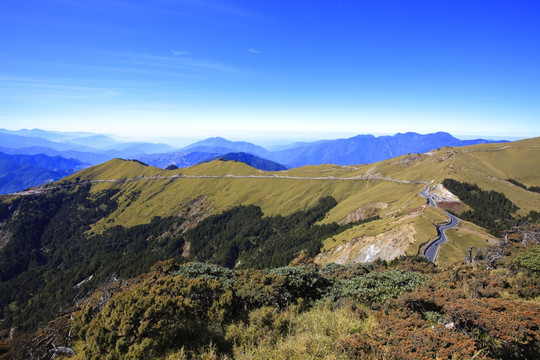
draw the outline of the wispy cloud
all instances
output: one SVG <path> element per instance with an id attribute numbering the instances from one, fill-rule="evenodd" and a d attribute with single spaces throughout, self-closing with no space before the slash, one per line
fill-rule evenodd
<path id="1" fill-rule="evenodd" d="M 254 54 L 258 55 L 263 53 L 263 51 L 262 50 L 258 50 L 253 48 L 249 48 L 247 51 Z"/>
<path id="2" fill-rule="evenodd" d="M 213 1 L 201 0 L 183 0 L 182 3 L 189 4 L 210 10 L 218 12 L 226 13 L 238 16 L 252 18 L 261 18 L 260 15 L 252 11 L 242 8 L 236 7 L 231 5 L 226 2 Z"/>
<path id="3" fill-rule="evenodd" d="M 164 14 L 178 16 L 203 19 L 200 15 L 200 10 L 228 14 L 241 17 L 257 19 L 262 19 L 261 15 L 251 10 L 231 5 L 224 1 L 198 0 L 182 0 L 176 1 L 162 0 L 144 1 L 136 3 L 126 0 L 117 0 L 113 1 L 105 0 L 86 1 L 76 0 L 57 0 L 62 3 L 73 6 L 88 8 L 99 11 L 109 13 L 116 13 L 124 15 L 138 16 L 150 13 Z"/>
<path id="4" fill-rule="evenodd" d="M 43 88 L 72 91 L 80 91 L 112 95 L 118 94 L 110 88 L 106 87 L 91 86 L 86 80 L 65 79 L 57 78 L 38 78 L 14 76 L 6 76 L 0 75 L 0 84 L 11 86 L 20 86 L 38 88 Z"/>
<path id="5" fill-rule="evenodd" d="M 215 72 L 213 73 L 229 73 L 227 74 L 245 72 L 245 70 L 216 62 L 198 59 L 192 57 L 180 56 L 159 56 L 146 53 L 141 54 L 131 54 L 125 55 L 131 60 L 128 60 L 134 64 L 151 67 L 156 67 L 172 69 L 178 69 L 201 73 Z"/>
<path id="6" fill-rule="evenodd" d="M 187 55 L 190 53 L 187 51 L 181 51 L 171 50 L 171 52 L 173 55 L 180 56 Z"/>

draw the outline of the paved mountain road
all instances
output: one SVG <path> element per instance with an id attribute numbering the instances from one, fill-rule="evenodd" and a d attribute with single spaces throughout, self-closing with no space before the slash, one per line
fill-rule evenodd
<path id="1" fill-rule="evenodd" d="M 446 242 L 447 240 L 445 233 L 446 229 L 452 228 L 457 226 L 459 222 L 459 219 L 453 215 L 452 215 L 447 212 L 444 213 L 451 219 L 447 223 L 437 226 L 438 237 L 432 241 L 428 244 L 424 251 L 424 256 L 432 262 L 435 262 L 438 255 L 439 250 L 440 246 Z"/>
<path id="2" fill-rule="evenodd" d="M 449 221 L 443 224 L 437 226 L 437 230 L 438 236 L 427 245 L 423 253 L 426 258 L 432 262 L 435 262 L 438 255 L 439 249 L 441 245 L 447 241 L 445 230 L 451 228 L 455 227 L 459 224 L 459 219 L 455 216 L 447 212 L 443 212 L 449 217 Z M 428 205 L 432 206 L 437 207 L 436 203 L 433 198 L 433 195 L 427 192 L 429 186 L 425 186 L 427 187 L 419 194 L 427 199 Z"/>

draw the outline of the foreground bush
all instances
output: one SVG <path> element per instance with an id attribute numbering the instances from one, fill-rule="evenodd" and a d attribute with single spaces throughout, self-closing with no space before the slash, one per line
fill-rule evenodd
<path id="1" fill-rule="evenodd" d="M 192 263 L 181 266 L 171 261 L 158 263 L 151 272 L 129 280 L 112 280 L 85 299 L 77 302 L 76 307 L 35 333 L 20 333 L 11 341 L 7 333 L 0 334 L 0 358 L 48 359 L 65 351 L 76 352 L 75 359 L 215 359 L 470 359 L 533 359 L 540 353 L 540 305 L 537 297 L 540 292 L 540 282 L 530 267 L 519 267 L 511 248 L 506 248 L 504 257 L 496 261 L 460 264 L 441 270 L 416 258 L 405 258 L 392 261 L 347 266 L 335 265 L 321 267 L 309 265 L 262 270 L 234 270 L 210 264 Z M 515 254 L 524 254 L 523 248 L 516 248 Z"/>
<path id="2" fill-rule="evenodd" d="M 82 355 L 88 359 L 105 357 L 109 359 L 134 358 L 154 358 L 165 354 L 169 349 L 181 347 L 196 348 L 211 342 L 220 343 L 222 337 L 221 324 L 230 310 L 232 302 L 232 291 L 221 282 L 211 279 L 187 279 L 180 275 L 176 276 L 167 275 L 156 278 L 147 278 L 113 297 L 94 318 L 89 321 L 84 310 L 77 317 L 74 325 L 79 337 L 85 340 L 86 345 Z"/>

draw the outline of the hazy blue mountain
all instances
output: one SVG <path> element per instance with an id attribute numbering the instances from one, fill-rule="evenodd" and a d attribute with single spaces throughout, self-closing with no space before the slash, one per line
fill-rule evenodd
<path id="1" fill-rule="evenodd" d="M 204 162 L 215 160 L 232 161 L 242 162 L 252 167 L 260 170 L 271 171 L 278 171 L 287 170 L 287 167 L 285 166 L 270 160 L 264 159 L 248 153 L 239 152 L 237 153 L 229 153 L 222 155 L 218 155 L 208 159 Z"/>
<path id="2" fill-rule="evenodd" d="M 70 143 L 68 144 L 73 144 L 79 146 L 84 146 L 97 149 L 102 149 L 111 147 L 115 145 L 119 144 L 119 141 L 107 136 L 103 135 L 91 135 L 88 136 L 73 138 L 66 142 Z"/>
<path id="3" fill-rule="evenodd" d="M 4 133 L 0 133 L 0 143 L 3 147 L 10 148 L 24 148 L 37 146 L 42 147 L 53 149 L 59 151 L 72 150 L 93 152 L 97 150 L 92 148 L 91 148 L 74 144 L 57 142 L 51 141 L 43 138 L 26 136 L 15 135 Z"/>
<path id="4" fill-rule="evenodd" d="M 50 131 L 39 129 L 28 129 L 12 130 L 0 129 L 0 132 L 3 133 L 21 136 L 32 137 L 37 137 L 52 141 L 59 142 L 63 142 L 68 141 L 75 138 L 84 137 L 94 135 L 86 132 L 64 132 Z"/>
<path id="5" fill-rule="evenodd" d="M 248 142 L 238 141 L 230 141 L 220 137 L 213 137 L 192 144 L 180 150 L 181 152 L 193 151 L 224 154 L 231 152 L 243 152 L 252 154 L 257 156 L 266 157 L 271 153 L 262 147 L 253 144 Z"/>
<path id="6" fill-rule="evenodd" d="M 111 157 L 128 157 L 140 154 L 170 152 L 176 149 L 166 144 L 157 143 L 159 144 L 144 142 L 124 142 L 105 135 L 101 135 L 84 133 L 58 133 L 37 129 L 12 131 L 0 129 L 0 144 L 6 148 L 17 148 L 40 147 L 47 148 L 59 151 L 66 151 L 71 150 L 83 152 L 101 153 L 109 155 Z"/>
<path id="7" fill-rule="evenodd" d="M 482 139 L 470 140 L 460 140 L 447 133 L 441 132 L 423 135 L 410 132 L 403 134 L 399 133 L 392 136 L 359 135 L 351 138 L 317 142 L 304 144 L 296 147 L 272 153 L 268 158 L 279 163 L 292 167 L 297 167 L 312 164 L 316 165 L 328 163 L 340 165 L 349 165 L 371 163 L 410 153 L 422 153 L 445 146 L 463 146 L 484 143 L 495 142 Z"/>
<path id="8" fill-rule="evenodd" d="M 212 153 L 195 151 L 191 152 L 178 152 L 162 153 L 138 155 L 135 159 L 151 166 L 162 168 L 166 168 L 173 165 L 179 168 L 183 168 L 195 165 L 201 163 L 215 160 L 234 161 L 243 162 L 257 169 L 271 171 L 279 171 L 288 169 L 283 165 L 248 153 L 238 152 L 227 152 L 223 153 L 223 149 L 215 148 L 222 151 L 221 153 Z"/>
<path id="9" fill-rule="evenodd" d="M 94 165 L 99 164 L 107 161 L 117 157 L 117 156 L 100 153 L 88 152 L 82 152 L 74 150 L 68 150 L 60 151 L 45 147 L 35 146 L 16 149 L 4 147 L 0 146 L 0 152 L 13 155 L 17 154 L 28 155 L 33 155 L 42 154 L 53 157 L 55 156 L 59 156 L 70 159 L 75 159 L 87 164 Z"/>
<path id="10" fill-rule="evenodd" d="M 0 153 L 0 194 L 15 192 L 31 187 L 58 180 L 90 165 L 74 159 L 68 159 L 58 156 L 52 157 L 40 154 L 36 155 L 12 155 Z"/>
<path id="11" fill-rule="evenodd" d="M 328 163 L 343 165 L 371 163 L 414 152 L 420 153 L 445 146 L 462 146 L 490 142 L 482 139 L 470 140 L 460 140 L 447 133 L 441 132 L 423 135 L 412 132 L 387 136 L 360 135 L 345 139 L 325 140 L 309 143 L 298 143 L 282 146 L 276 151 L 270 151 L 248 142 L 232 141 L 219 137 L 215 137 L 196 142 L 175 152 L 170 145 L 141 142 L 122 142 L 108 136 L 84 133 L 67 133 L 51 132 L 38 129 L 10 131 L 0 129 L 0 151 L 11 154 L 21 153 L 31 155 L 41 153 L 51 156 L 59 155 L 63 157 L 73 158 L 92 164 L 100 163 L 116 157 L 128 159 L 134 158 L 153 166 L 164 168 L 170 165 L 181 167 L 191 166 L 216 156 L 232 153 L 241 153 L 250 154 L 289 167 Z M 59 141 L 50 141 L 51 137 Z"/>
<path id="12" fill-rule="evenodd" d="M 165 168 L 170 165 L 174 165 L 181 168 L 192 166 L 205 161 L 216 156 L 223 155 L 220 153 L 212 153 L 193 151 L 180 152 L 160 153 L 139 155 L 133 158 L 149 165 L 160 168 Z"/>
<path id="13" fill-rule="evenodd" d="M 158 143 L 157 144 L 144 142 L 130 142 L 126 143 L 118 143 L 114 145 L 107 148 L 107 150 L 114 150 L 125 154 L 125 156 L 130 157 L 142 154 L 165 153 L 174 151 L 176 149 L 171 146 L 166 144 Z"/>
<path id="14" fill-rule="evenodd" d="M 269 151 L 274 153 L 277 152 L 305 146 L 309 145 L 313 145 L 319 143 L 325 143 L 333 140 L 317 140 L 319 141 L 309 142 L 297 142 L 279 145 L 275 145 L 268 148 Z"/>

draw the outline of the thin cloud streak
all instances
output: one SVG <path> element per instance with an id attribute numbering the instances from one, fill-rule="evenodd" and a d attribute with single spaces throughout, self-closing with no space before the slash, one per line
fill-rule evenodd
<path id="1" fill-rule="evenodd" d="M 117 95 L 119 94 L 108 87 L 106 88 L 89 86 L 85 85 L 86 81 L 82 81 L 61 79 L 28 78 L 26 77 L 0 76 L 0 85 L 7 84 L 11 88 L 14 86 L 45 89 L 43 88 L 71 91 L 82 91 L 100 93 L 111 95 Z"/>
<path id="2" fill-rule="evenodd" d="M 253 11 L 238 7 L 232 6 L 224 2 L 215 1 L 193 0 L 182 0 L 174 2 L 158 0 L 154 0 L 150 4 L 135 4 L 131 1 L 124 1 L 118 0 L 114 1 L 104 0 L 87 1 L 69 0 L 61 0 L 61 2 L 72 6 L 85 8 L 106 13 L 113 13 L 132 16 L 144 16 L 149 13 L 164 14 L 170 16 L 177 16 L 205 20 L 193 12 L 198 8 L 246 18 L 259 19 L 263 19 L 263 16 Z"/>
<path id="3" fill-rule="evenodd" d="M 141 65 L 151 67 L 158 67 L 170 69 L 176 69 L 189 70 L 198 73 L 210 73 L 208 72 L 227 74 L 256 74 L 256 72 L 215 62 L 198 59 L 190 57 L 166 56 L 158 56 L 146 53 L 141 54 L 126 54 L 124 57 L 132 59 L 128 62 L 135 65 Z"/>
<path id="4" fill-rule="evenodd" d="M 263 51 L 251 48 L 250 47 L 247 51 L 254 54 L 258 55 L 263 53 Z"/>
<path id="5" fill-rule="evenodd" d="M 233 15 L 250 18 L 257 19 L 261 19 L 262 17 L 261 15 L 255 12 L 241 8 L 232 6 L 223 2 L 212 1 L 198 0 L 183 0 L 182 3 L 186 3 L 211 10 L 219 12 L 227 13 Z"/>
<path id="6" fill-rule="evenodd" d="M 181 51 L 171 50 L 171 52 L 172 54 L 177 56 L 181 56 L 189 54 L 189 52 L 187 51 Z"/>

